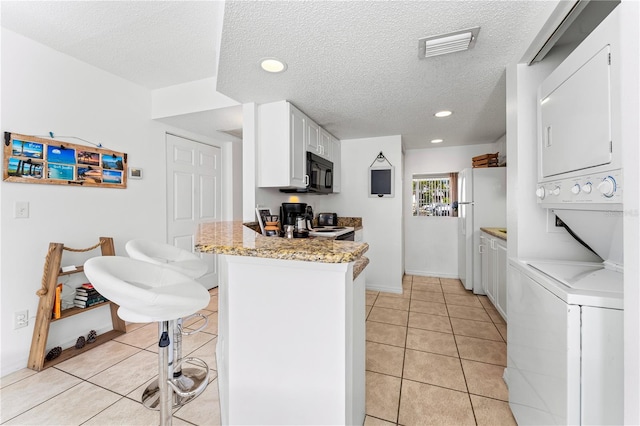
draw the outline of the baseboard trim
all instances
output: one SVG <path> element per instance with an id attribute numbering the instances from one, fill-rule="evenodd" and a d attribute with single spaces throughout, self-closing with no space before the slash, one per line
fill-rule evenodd
<path id="1" fill-rule="evenodd" d="M 405 274 L 407 275 L 424 276 L 444 278 L 459 279 L 459 278 L 458 274 L 451 274 L 439 272 L 422 271 L 414 270 L 405 270 Z"/>
<path id="2" fill-rule="evenodd" d="M 367 283 L 366 286 L 366 290 L 371 291 L 377 291 L 389 293 L 402 294 L 402 288 L 399 289 L 395 287 L 391 287 L 385 286 L 375 285 Z"/>

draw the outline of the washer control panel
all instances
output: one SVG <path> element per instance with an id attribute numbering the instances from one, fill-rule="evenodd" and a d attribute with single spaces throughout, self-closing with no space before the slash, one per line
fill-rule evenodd
<path id="1" fill-rule="evenodd" d="M 538 183 L 535 192 L 538 204 L 545 206 L 555 204 L 568 205 L 591 204 L 622 204 L 623 201 L 622 170 L 617 170 L 585 175 L 545 182 Z"/>

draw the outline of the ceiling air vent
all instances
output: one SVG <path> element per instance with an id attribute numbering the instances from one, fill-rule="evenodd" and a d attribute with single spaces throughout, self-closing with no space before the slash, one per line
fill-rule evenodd
<path id="1" fill-rule="evenodd" d="M 448 33 L 419 39 L 419 58 L 424 59 L 430 57 L 447 54 L 470 49 L 474 46 L 480 29 L 480 27 L 476 27 Z"/>

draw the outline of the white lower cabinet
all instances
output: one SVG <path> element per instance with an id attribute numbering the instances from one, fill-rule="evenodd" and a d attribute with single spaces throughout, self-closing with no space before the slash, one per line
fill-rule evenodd
<path id="1" fill-rule="evenodd" d="M 507 319 L 507 270 L 508 266 L 507 261 L 507 249 L 506 242 L 500 239 L 496 239 L 496 270 L 495 278 L 497 294 L 496 295 L 496 300 L 495 304 L 497 309 L 506 321 Z"/>
<path id="2" fill-rule="evenodd" d="M 482 286 L 486 294 L 503 318 L 507 321 L 507 300 L 506 287 L 507 281 L 506 277 L 507 273 L 507 250 L 506 241 L 481 231 L 479 251 L 481 256 Z"/>

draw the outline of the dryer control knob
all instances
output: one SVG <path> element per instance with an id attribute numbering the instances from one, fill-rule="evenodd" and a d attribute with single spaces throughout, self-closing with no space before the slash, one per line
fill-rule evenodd
<path id="1" fill-rule="evenodd" d="M 601 194 L 606 197 L 609 198 L 613 196 L 616 190 L 616 183 L 613 177 L 608 176 L 599 183 L 597 187 Z"/>
<path id="2" fill-rule="evenodd" d="M 560 193 L 560 188 L 561 187 L 557 186 L 550 192 L 555 196 L 558 196 Z"/>
<path id="3" fill-rule="evenodd" d="M 575 195 L 579 194 L 581 190 L 581 188 L 579 184 L 575 184 L 571 189 L 571 192 Z"/>
<path id="4" fill-rule="evenodd" d="M 583 192 L 589 194 L 592 192 L 592 184 L 589 182 L 585 184 L 581 188 Z"/>
<path id="5" fill-rule="evenodd" d="M 545 198 L 545 191 L 544 187 L 538 187 L 536 191 L 536 196 L 541 200 Z"/>

